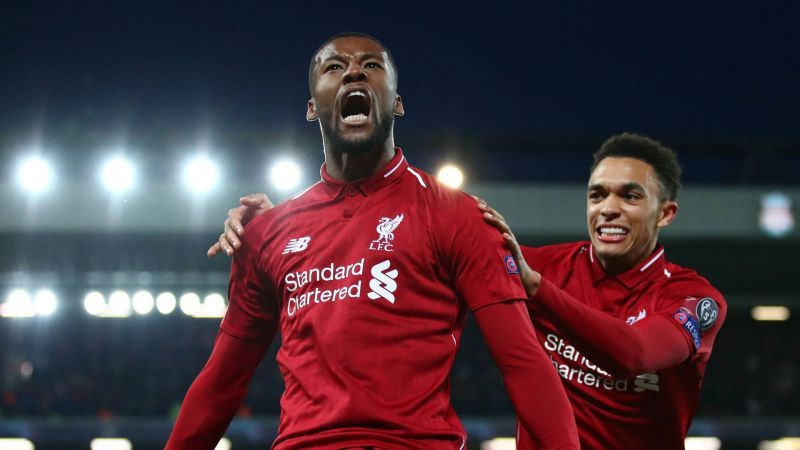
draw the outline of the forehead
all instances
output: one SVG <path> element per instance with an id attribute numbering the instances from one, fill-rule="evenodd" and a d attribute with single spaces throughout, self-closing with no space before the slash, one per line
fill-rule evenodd
<path id="1" fill-rule="evenodd" d="M 379 44 L 371 39 L 358 36 L 346 36 L 334 40 L 325 45 L 317 54 L 315 60 L 319 62 L 335 56 L 347 58 L 357 58 L 366 54 L 378 56 L 385 60 L 388 59 L 385 49 Z"/>
<path id="2" fill-rule="evenodd" d="M 591 174 L 589 182 L 589 186 L 598 184 L 612 187 L 628 183 L 636 183 L 649 188 L 658 188 L 656 175 L 652 166 L 646 162 L 638 159 L 625 157 L 607 157 L 600 162 Z"/>

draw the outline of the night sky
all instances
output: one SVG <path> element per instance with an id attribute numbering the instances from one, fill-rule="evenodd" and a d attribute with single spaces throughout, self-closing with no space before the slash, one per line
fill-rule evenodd
<path id="1" fill-rule="evenodd" d="M 115 1 L 39 2 L 4 2 L 0 16 L 0 142 L 6 149 L 31 140 L 99 143 L 127 140 L 141 143 L 261 134 L 316 136 L 316 126 L 305 123 L 308 60 L 316 47 L 328 36 L 349 29 L 374 34 L 391 49 L 399 65 L 400 87 L 407 113 L 397 126 L 397 134 L 483 135 L 549 137 L 606 135 L 624 130 L 692 138 L 800 138 L 800 6 L 795 2 L 685 2 L 654 5 L 650 2 L 610 6 L 605 2 L 443 3 L 375 2 L 367 4 L 352 2 L 119 2 Z"/>

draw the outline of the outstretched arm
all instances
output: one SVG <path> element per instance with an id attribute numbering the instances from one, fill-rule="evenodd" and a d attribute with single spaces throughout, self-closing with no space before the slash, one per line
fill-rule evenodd
<path id="1" fill-rule="evenodd" d="M 559 378 L 553 366 L 536 340 L 531 321 L 523 301 L 511 301 L 492 304 L 478 309 L 474 313 L 478 325 L 496 362 L 500 368 L 506 388 L 522 424 L 541 449 L 576 449 L 580 448 L 573 412 Z"/>
<path id="2" fill-rule="evenodd" d="M 218 334 L 209 360 L 187 392 L 178 417 L 166 446 L 166 450 L 182 450 L 213 449 L 222 437 L 246 393 L 253 374 L 268 348 L 275 333 L 274 328 L 270 334 L 270 338 L 265 340 L 246 340 L 235 337 L 221 330 Z"/>
<path id="3" fill-rule="evenodd" d="M 483 202 L 479 202 L 479 207 L 484 213 L 485 220 L 496 227 L 502 234 L 507 246 L 516 260 L 529 302 L 547 310 L 574 344 L 590 357 L 594 362 L 618 376 L 630 376 L 676 366 L 690 357 L 692 349 L 690 342 L 670 318 L 663 315 L 652 315 L 631 326 L 621 320 L 589 307 L 543 278 L 539 273 L 531 269 L 526 262 L 519 244 L 503 216 Z"/>

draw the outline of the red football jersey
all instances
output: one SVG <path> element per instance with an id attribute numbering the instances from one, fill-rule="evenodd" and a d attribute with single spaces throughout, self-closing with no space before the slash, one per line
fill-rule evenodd
<path id="1" fill-rule="evenodd" d="M 589 242 L 580 242 L 533 248 L 523 247 L 523 254 L 529 265 L 546 279 L 584 304 L 632 325 L 648 316 L 665 315 L 685 338 L 685 344 L 690 347 L 691 358 L 678 366 L 628 378 L 617 378 L 591 361 L 590 357 L 572 345 L 568 336 L 554 324 L 555 320 L 551 313 L 531 302 L 530 310 L 537 336 L 560 376 L 572 405 L 583 449 L 610 450 L 672 450 L 684 448 L 684 440 L 697 404 L 704 373 L 716 335 L 725 318 L 726 304 L 721 294 L 694 271 L 666 261 L 663 248 L 658 248 L 650 258 L 628 272 L 614 276 L 607 274 L 598 261 Z M 520 429 L 521 448 L 536 448 Z"/>
<path id="2" fill-rule="evenodd" d="M 242 247 L 256 250 L 236 253 L 229 290 L 229 308 L 221 326 L 226 333 L 243 338 L 263 338 L 266 323 L 279 321 L 282 343 L 276 358 L 285 381 L 276 449 L 339 449 L 350 446 L 455 450 L 465 448 L 465 432 L 451 405 L 449 375 L 461 335 L 465 312 L 494 303 L 527 298 L 516 273 L 505 266 L 509 255 L 498 232 L 484 222 L 474 200 L 462 192 L 442 187 L 434 178 L 408 165 L 400 150 L 384 170 L 365 180 L 344 183 L 330 178 L 322 166 L 322 181 L 253 220 L 246 229 Z"/>

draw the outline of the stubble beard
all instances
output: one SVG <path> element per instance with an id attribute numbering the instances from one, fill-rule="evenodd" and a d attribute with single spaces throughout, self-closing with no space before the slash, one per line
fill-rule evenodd
<path id="1" fill-rule="evenodd" d="M 367 136 L 361 138 L 351 139 L 346 138 L 337 130 L 333 127 L 331 123 L 320 122 L 324 135 L 327 139 L 332 149 L 337 153 L 355 156 L 363 155 L 376 150 L 381 150 L 392 133 L 394 118 L 393 113 L 388 113 L 381 118 L 372 133 Z"/>

